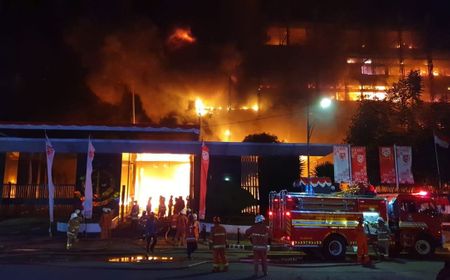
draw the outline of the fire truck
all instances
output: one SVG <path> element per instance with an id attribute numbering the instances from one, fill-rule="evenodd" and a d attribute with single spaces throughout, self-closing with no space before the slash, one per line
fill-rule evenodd
<path id="1" fill-rule="evenodd" d="M 433 254 L 435 249 L 444 245 L 450 241 L 448 237 L 450 232 L 449 224 L 450 226 L 450 205 L 448 197 L 443 195 L 433 195 L 426 191 L 421 191 L 413 193 L 390 194 L 378 195 L 387 198 L 388 204 L 389 226 L 392 232 L 395 243 L 396 252 L 405 251 L 420 257 L 425 257 Z"/>
<path id="2" fill-rule="evenodd" d="M 269 196 L 269 225 L 275 242 L 294 249 L 320 248 L 325 256 L 330 259 L 344 259 L 348 246 L 356 246 L 356 229 L 359 219 L 364 219 L 366 226 L 366 232 L 369 236 L 376 234 L 377 219 L 381 216 L 389 225 L 392 233 L 391 252 L 407 251 L 418 256 L 427 256 L 433 253 L 435 248 L 441 245 L 442 232 L 447 232 L 448 240 L 450 244 L 450 221 L 447 217 L 450 212 L 448 199 L 444 197 L 431 196 L 424 192 L 409 194 L 397 194 L 378 196 L 355 195 L 347 194 L 311 194 L 282 191 L 278 193 L 272 191 Z"/>

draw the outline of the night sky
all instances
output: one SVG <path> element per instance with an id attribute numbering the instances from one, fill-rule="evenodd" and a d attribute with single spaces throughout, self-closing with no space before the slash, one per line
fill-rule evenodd
<path id="1" fill-rule="evenodd" d="M 137 114 L 141 122 L 159 122 L 158 117 L 169 115 L 172 109 L 151 111 L 148 104 L 163 107 L 170 102 L 176 104 L 183 94 L 171 95 L 166 92 L 173 86 L 178 93 L 204 82 L 213 83 L 235 63 L 239 65 L 236 71 L 247 72 L 255 71 L 246 59 L 256 45 L 264 44 L 264 28 L 271 22 L 297 21 L 340 22 L 349 27 L 354 24 L 392 26 L 400 21 L 405 25 L 420 26 L 429 21 L 438 48 L 450 50 L 450 29 L 449 4 L 444 1 L 277 1 L 273 0 L 255 1 L 205 1 L 170 0 L 162 1 L 141 0 L 131 1 L 97 0 L 57 1 L 21 1 L 0 1 L 0 122 L 102 123 L 120 124 L 129 122 L 130 95 L 108 95 L 107 89 L 114 88 L 115 92 L 131 92 L 133 83 L 142 92 L 144 87 L 151 88 L 148 99 L 137 100 Z M 174 47 L 167 43 L 167 39 L 177 27 L 188 27 L 197 41 L 191 45 Z M 93 94 L 93 86 L 102 86 L 103 95 Z M 125 70 L 134 67 L 134 72 Z M 139 77 L 142 71 L 145 78 Z"/>

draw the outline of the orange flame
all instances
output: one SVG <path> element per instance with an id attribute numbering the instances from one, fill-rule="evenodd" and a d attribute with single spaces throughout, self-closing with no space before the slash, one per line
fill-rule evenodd
<path id="1" fill-rule="evenodd" d="M 187 44 L 190 44 L 195 43 L 196 39 L 193 36 L 190 28 L 176 28 L 173 33 L 169 36 L 168 40 L 168 44 L 173 48 L 179 48 Z"/>

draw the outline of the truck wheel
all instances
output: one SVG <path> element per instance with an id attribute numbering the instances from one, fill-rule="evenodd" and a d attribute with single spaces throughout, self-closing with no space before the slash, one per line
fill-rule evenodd
<path id="1" fill-rule="evenodd" d="M 419 257 L 427 257 L 433 254 L 435 249 L 433 245 L 429 239 L 425 237 L 419 237 L 415 242 L 414 244 L 413 251 L 414 254 Z"/>
<path id="2" fill-rule="evenodd" d="M 344 238 L 340 236 L 334 236 L 330 237 L 324 242 L 323 251 L 326 258 L 334 260 L 341 260 L 345 258 L 346 250 L 346 242 Z"/>

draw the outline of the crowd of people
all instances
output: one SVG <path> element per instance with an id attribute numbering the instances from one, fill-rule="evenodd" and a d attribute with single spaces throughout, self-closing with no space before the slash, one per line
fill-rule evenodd
<path id="1" fill-rule="evenodd" d="M 200 236 L 200 225 L 197 214 L 193 213 L 186 205 L 182 197 L 175 198 L 175 204 L 171 195 L 167 210 L 165 206 L 165 199 L 160 196 L 160 206 L 156 215 L 152 210 L 150 197 L 147 206 L 139 217 L 140 211 L 137 201 L 133 201 L 129 217 L 131 222 L 130 228 L 132 233 L 145 240 L 147 254 L 153 253 L 158 240 L 158 236 L 164 236 L 166 241 L 176 247 L 186 247 L 187 258 L 191 259 L 193 254 L 197 249 Z M 357 235 L 356 239 L 357 247 L 357 262 L 366 266 L 372 264 L 368 252 L 370 243 L 374 241 L 375 251 L 380 258 L 385 258 L 389 256 L 390 231 L 384 220 L 380 217 L 374 227 L 370 228 L 367 223 L 361 218 L 356 229 Z M 245 232 L 245 236 L 250 240 L 253 247 L 254 265 L 254 275 L 258 274 L 260 264 L 263 275 L 267 275 L 267 253 L 271 238 L 269 229 L 265 223 L 264 215 L 256 215 L 254 224 Z M 209 245 L 212 250 L 213 266 L 213 272 L 228 271 L 228 263 L 225 252 L 227 241 L 227 233 L 225 227 L 221 225 L 221 217 L 214 217 L 210 233 Z M 77 209 L 71 214 L 68 224 L 66 249 L 70 250 L 78 239 L 78 235 L 83 218 L 81 210 Z M 99 223 L 101 230 L 100 238 L 108 241 L 111 237 L 111 226 L 114 215 L 112 209 L 104 207 Z"/>

